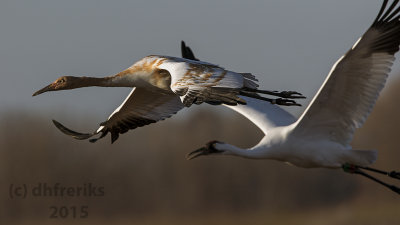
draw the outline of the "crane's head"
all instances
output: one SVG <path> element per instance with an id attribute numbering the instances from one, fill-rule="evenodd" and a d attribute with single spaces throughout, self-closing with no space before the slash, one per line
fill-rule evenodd
<path id="1" fill-rule="evenodd" d="M 73 89 L 79 87 L 79 80 L 81 80 L 77 77 L 69 76 L 62 76 L 52 83 L 45 87 L 39 90 L 32 95 L 35 96 L 45 92 L 52 91 L 65 90 L 69 89 Z"/>
<path id="2" fill-rule="evenodd" d="M 203 147 L 191 152 L 187 155 L 187 159 L 190 160 L 196 158 L 200 156 L 207 155 L 218 155 L 226 153 L 224 152 L 226 151 L 222 149 L 225 144 L 225 143 L 218 141 L 214 141 L 216 140 L 208 142 L 204 147 Z"/>

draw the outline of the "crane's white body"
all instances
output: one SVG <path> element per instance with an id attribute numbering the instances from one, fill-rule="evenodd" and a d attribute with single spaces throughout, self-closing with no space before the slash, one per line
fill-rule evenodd
<path id="1" fill-rule="evenodd" d="M 351 150 L 351 147 L 342 145 L 334 141 L 327 139 L 315 139 L 311 136 L 296 136 L 294 132 L 298 123 L 292 115 L 278 106 L 267 103 L 256 99 L 252 99 L 242 96 L 246 101 L 248 105 L 226 106 L 241 114 L 251 121 L 262 130 L 265 135 L 257 145 L 248 149 L 242 149 L 232 145 L 224 143 L 216 143 L 216 148 L 225 150 L 223 154 L 236 155 L 247 158 L 256 159 L 270 159 L 282 161 L 301 167 L 311 168 L 312 167 L 327 167 L 331 168 L 340 167 L 345 163 L 352 163 L 358 165 L 367 165 L 372 163 L 376 158 L 376 151 Z"/>

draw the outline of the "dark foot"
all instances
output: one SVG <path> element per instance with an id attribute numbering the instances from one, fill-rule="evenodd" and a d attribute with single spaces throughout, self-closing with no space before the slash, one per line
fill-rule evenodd
<path id="1" fill-rule="evenodd" d="M 384 182 L 380 180 L 361 170 L 361 169 L 365 169 L 368 170 L 382 174 L 384 174 L 383 171 L 378 170 L 366 167 L 363 167 L 346 163 L 347 164 L 342 165 L 342 169 L 346 172 L 354 174 L 358 174 L 370 179 L 377 183 L 378 183 L 384 186 L 397 193 L 398 194 L 400 194 L 400 188 L 398 188 L 398 187 Z M 399 174 L 398 173 L 394 171 L 391 171 L 395 173 L 391 174 L 395 176 Z"/>
<path id="2" fill-rule="evenodd" d="M 223 143 L 222 142 L 214 140 L 209 142 L 203 147 L 198 149 L 191 152 L 186 156 L 187 160 L 191 160 L 200 156 L 214 154 L 219 154 L 224 152 L 223 150 L 219 150 L 215 148 L 215 144 L 219 143 Z"/>
<path id="3" fill-rule="evenodd" d="M 276 94 L 276 96 L 284 98 L 296 99 L 307 98 L 304 96 L 300 93 L 293 91 L 282 91 L 280 92 L 274 91 Z"/>
<path id="4" fill-rule="evenodd" d="M 281 105 L 286 106 L 301 106 L 301 104 L 299 104 L 293 100 L 281 98 L 277 98 L 279 99 L 274 99 L 270 102 L 273 104 Z"/>
<path id="5" fill-rule="evenodd" d="M 280 91 L 282 92 L 276 91 L 263 90 L 248 88 L 243 88 L 242 91 L 247 92 L 253 92 L 262 94 L 266 94 L 283 98 L 296 99 L 307 98 L 300 93 L 295 91 Z"/>
<path id="6" fill-rule="evenodd" d="M 389 172 L 373 168 L 367 167 L 358 166 L 358 168 L 363 169 L 377 173 L 386 175 L 392 178 L 399 179 L 400 179 L 400 172 L 394 171 Z"/>
<path id="7" fill-rule="evenodd" d="M 388 173 L 388 176 L 393 178 L 400 179 L 400 172 L 392 171 Z"/>

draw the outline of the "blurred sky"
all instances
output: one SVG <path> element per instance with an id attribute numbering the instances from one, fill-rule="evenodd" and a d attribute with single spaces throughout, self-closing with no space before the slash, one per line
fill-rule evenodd
<path id="1" fill-rule="evenodd" d="M 301 101 L 306 106 L 325 78 L 334 62 L 352 46 L 374 20 L 381 5 L 381 1 L 371 0 L 273 0 L 269 1 L 249 0 L 227 0 L 223 1 L 209 0 L 194 1 L 186 0 L 159 1 L 143 0 L 130 1 L 80 0 L 59 1 L 55 0 L 1 0 L 0 5 L 0 95 L 1 113 L 13 108 L 41 113 L 45 116 L 56 117 L 60 114 L 66 114 L 72 117 L 92 115 L 105 118 L 120 104 L 131 90 L 127 88 L 89 88 L 49 93 L 32 98 L 32 93 L 53 81 L 61 75 L 92 76 L 104 76 L 114 74 L 128 67 L 136 61 L 149 54 L 158 54 L 180 56 L 180 40 L 185 40 L 193 49 L 197 57 L 203 60 L 218 64 L 228 69 L 239 72 L 250 72 L 257 75 L 262 89 L 287 90 L 297 90 L 309 97 L 307 101 Z M 290 109 L 295 114 L 299 114 L 303 108 Z M 395 66 L 395 71 L 400 70 Z"/>

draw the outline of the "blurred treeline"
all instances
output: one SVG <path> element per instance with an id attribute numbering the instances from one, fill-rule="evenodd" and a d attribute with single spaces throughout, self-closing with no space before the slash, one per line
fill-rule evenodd
<path id="1" fill-rule="evenodd" d="M 400 224 L 400 197 L 381 186 L 359 176 L 347 174 L 339 170 L 319 169 L 301 169 L 280 162 L 261 160 L 252 160 L 230 157 L 204 157 L 191 161 L 185 159 L 186 154 L 212 140 L 220 140 L 244 147 L 250 147 L 261 139 L 262 133 L 252 124 L 238 114 L 228 111 L 217 113 L 200 107 L 192 115 L 184 119 L 171 119 L 123 134 L 118 141 L 111 146 L 109 136 L 94 144 L 84 141 L 78 141 L 64 135 L 53 126 L 50 119 L 27 111 L 13 111 L 1 116 L 0 132 L 1 186 L 0 224 L 53 224 L 58 223 L 73 224 L 77 223 L 94 224 L 285 224 Z M 387 86 L 365 126 L 357 131 L 353 148 L 364 149 L 379 149 L 379 157 L 374 166 L 378 168 L 400 170 L 400 125 L 400 81 L 395 81 Z M 82 186 L 88 183 L 104 187 L 105 196 L 100 197 L 35 197 L 29 196 L 25 199 L 11 199 L 9 195 L 10 184 L 26 184 L 32 186 L 40 182 L 52 185 L 58 182 L 63 186 Z M 85 219 L 49 219 L 51 206 L 89 206 L 89 217 Z M 93 121 L 99 122 L 103 119 L 88 117 L 70 121 L 65 125 L 86 130 L 92 127 Z"/>

